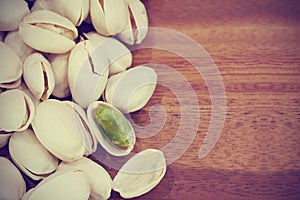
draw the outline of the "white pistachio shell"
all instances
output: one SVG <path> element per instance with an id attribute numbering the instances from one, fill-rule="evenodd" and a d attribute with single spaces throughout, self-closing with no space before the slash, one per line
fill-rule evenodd
<path id="1" fill-rule="evenodd" d="M 30 13 L 27 2 L 23 0 L 1 0 L 0 3 L 0 31 L 6 31 L 17 30 L 19 25 L 19 24 L 24 17 Z"/>
<path id="2" fill-rule="evenodd" d="M 86 150 L 80 139 L 78 131 L 78 119 L 77 115 L 72 108 L 63 102 L 54 99 L 50 99 L 42 102 L 36 108 L 36 113 L 34 119 L 32 123 L 32 127 L 38 139 L 46 149 L 58 158 L 65 161 L 70 162 L 81 158 L 84 154 Z"/>
<path id="3" fill-rule="evenodd" d="M 22 171 L 28 176 L 34 180 L 40 180 L 46 177 L 55 171 L 58 165 L 58 159 L 48 152 L 45 148 L 37 139 L 32 130 L 28 129 L 20 132 L 15 132 L 11 137 L 9 143 L 9 150 L 11 157 L 13 161 L 19 168 Z"/>
<path id="4" fill-rule="evenodd" d="M 120 111 L 109 104 L 105 102 L 99 101 L 97 101 L 90 104 L 87 110 L 87 117 L 94 134 L 102 147 L 109 153 L 115 156 L 123 156 L 127 155 L 133 150 L 136 140 L 136 138 L 134 130 L 129 121 L 126 121 L 129 123 L 131 130 L 132 131 L 128 134 L 132 134 L 132 140 L 130 140 L 130 144 L 127 148 L 123 148 L 119 147 L 108 140 L 104 134 L 100 131 L 98 123 L 96 117 L 96 112 L 98 108 L 103 107 L 109 107 L 122 114 Z"/>
<path id="5" fill-rule="evenodd" d="M 146 9 L 143 3 L 139 0 L 126 0 L 128 4 L 128 6 L 132 15 L 128 17 L 128 21 L 127 25 L 123 31 L 119 34 L 118 33 L 118 38 L 122 41 L 126 43 L 131 45 L 136 44 L 140 44 L 146 36 L 148 31 L 148 19 Z"/>
<path id="6" fill-rule="evenodd" d="M 57 172 L 61 172 L 73 170 L 78 170 L 83 172 L 87 174 L 91 187 L 91 193 L 89 199 L 90 200 L 105 200 L 109 198 L 110 196 L 111 191 L 112 187 L 112 181 L 110 176 L 106 170 L 103 167 L 89 159 L 85 157 L 84 157 L 79 160 L 70 163 L 64 162 L 63 162 L 58 166 L 57 171 Z"/>
<path id="7" fill-rule="evenodd" d="M 108 68 L 108 59 L 102 48 L 97 47 L 92 43 L 89 40 L 78 42 L 78 44 L 72 49 L 69 59 L 68 76 L 68 80 L 71 93 L 73 98 L 81 107 L 85 108 L 92 102 L 99 99 L 103 92 L 105 88 L 108 78 L 109 69 Z"/>
<path id="8" fill-rule="evenodd" d="M 147 149 L 135 155 L 126 162 L 119 171 L 113 180 L 113 190 L 118 191 L 123 198 L 131 198 L 139 196 L 144 194 L 148 192 L 153 189 L 157 185 L 158 185 L 161 180 L 164 176 L 166 171 L 166 162 L 164 157 L 163 152 L 153 149 Z"/>
<path id="9" fill-rule="evenodd" d="M 0 57 L 0 61 L 1 65 L 0 70 L 0 87 L 5 88 L 7 88 L 18 87 L 21 83 L 20 79 L 22 75 L 22 67 L 23 63 L 22 62 L 15 52 L 8 46 L 4 43 L 0 41 L 0 53 L 1 51 Z"/>
<path id="10" fill-rule="evenodd" d="M 124 72 L 111 76 L 108 81 L 105 92 L 105 100 L 110 104 L 114 106 L 124 113 L 128 113 L 136 111 L 140 109 L 145 106 L 150 99 L 156 87 L 157 81 L 157 74 L 152 68 L 144 66 L 139 66 L 130 69 Z"/>
<path id="11" fill-rule="evenodd" d="M 0 131 L 0 148 L 3 148 L 8 142 L 12 134 L 13 133 L 7 133 L 3 131 Z"/>
<path id="12" fill-rule="evenodd" d="M 70 96 L 70 91 L 68 81 L 68 61 L 70 53 L 66 53 L 64 54 L 50 54 L 48 58 L 49 61 L 52 68 L 55 80 L 55 85 L 54 89 L 52 93 L 55 97 L 62 98 L 64 98 Z"/>
<path id="13" fill-rule="evenodd" d="M 84 35 L 90 40 L 90 41 L 104 49 L 107 56 L 108 56 L 109 62 L 109 75 L 115 74 L 126 70 L 132 63 L 132 55 L 128 48 L 123 44 L 117 40 L 115 38 L 102 36 L 95 32 L 90 32 Z"/>
<path id="14" fill-rule="evenodd" d="M 17 89 L 12 89 L 14 90 L 9 90 L 4 92 L 0 94 L 0 130 L 3 130 L 7 132 L 17 131 L 21 131 L 26 130 L 32 121 L 35 112 L 35 108 L 33 103 L 29 96 L 23 92 Z"/>
<path id="15" fill-rule="evenodd" d="M 16 89 L 22 90 L 21 91 L 28 95 L 32 101 L 34 105 L 35 106 L 36 106 L 41 102 L 40 99 L 37 99 L 26 85 L 24 82 Z"/>
<path id="16" fill-rule="evenodd" d="M 7 34 L 4 40 L 4 43 L 12 49 L 18 56 L 22 61 L 23 63 L 27 57 L 32 54 L 35 50 L 24 43 L 23 39 L 19 36 L 19 32 L 17 31 L 12 31 Z"/>
<path id="17" fill-rule="evenodd" d="M 0 156 L 0 196 L 2 200 L 20 200 L 24 194 L 26 190 L 26 187 L 25 182 L 21 174 L 18 169 L 14 166 L 12 162 L 6 158 Z"/>
<path id="18" fill-rule="evenodd" d="M 90 14 L 92 23 L 98 33 L 99 33 L 106 36 L 115 35 L 121 32 L 125 27 L 128 22 L 127 20 L 129 15 L 129 12 L 127 8 L 126 2 L 123 0 L 91 0 L 90 3 Z"/>
<path id="19" fill-rule="evenodd" d="M 55 173 L 49 176 L 43 180 L 34 188 L 30 190 L 23 196 L 22 200 L 55 200 L 53 199 L 62 200 L 88 200 L 90 192 L 90 187 L 89 180 L 86 174 L 80 171 L 70 171 L 66 172 L 60 173 Z"/>
<path id="20" fill-rule="evenodd" d="M 42 54 L 38 53 L 34 53 L 27 57 L 27 58 L 24 63 L 23 70 L 23 77 L 26 84 L 30 90 L 34 95 L 37 99 L 45 100 L 49 98 L 49 97 L 52 93 L 55 85 L 55 80 L 52 68 L 49 62 L 48 61 Z"/>
<path id="21" fill-rule="evenodd" d="M 37 10 L 26 16 L 22 21 L 19 26 L 19 33 L 24 42 L 29 46 L 35 49 L 43 52 L 52 53 L 65 53 L 72 49 L 75 45 L 74 39 L 79 35 L 75 26 L 71 21 L 64 17 L 54 12 L 46 10 Z"/>

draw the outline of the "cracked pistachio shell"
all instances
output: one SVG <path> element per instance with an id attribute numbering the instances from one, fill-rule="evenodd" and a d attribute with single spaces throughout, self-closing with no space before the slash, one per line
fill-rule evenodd
<path id="1" fill-rule="evenodd" d="M 115 35 L 121 32 L 125 27 L 128 22 L 127 20 L 129 15 L 129 12 L 127 8 L 126 2 L 123 0 L 91 0 L 90 3 L 90 14 L 92 23 L 98 33 L 99 33 L 106 36 Z"/>
<path id="2" fill-rule="evenodd" d="M 134 130 L 130 123 L 121 112 L 109 104 L 101 101 L 97 101 L 90 104 L 87 110 L 87 117 L 94 134 L 102 147 L 109 153 L 115 156 L 123 156 L 127 155 L 131 152 L 134 147 L 136 140 L 136 138 Z M 107 108 L 112 109 L 116 112 L 123 116 L 122 119 L 126 121 L 121 121 L 120 119 L 116 119 L 114 120 L 118 123 L 116 124 L 124 123 L 128 124 L 130 129 L 131 130 L 126 132 L 127 136 L 125 138 L 128 139 L 129 144 L 126 146 L 120 147 L 111 142 L 107 136 L 102 132 L 103 130 L 98 123 L 96 113 L 99 108 Z M 124 138 L 122 137 L 118 137 L 117 140 L 123 140 Z M 122 129 L 121 124 L 119 127 Z M 106 133 L 109 134 L 115 134 L 113 133 Z M 110 118 L 110 116 L 107 117 Z"/>
<path id="3" fill-rule="evenodd" d="M 136 111 L 140 109 L 145 106 L 150 99 L 155 89 L 157 82 L 157 74 L 152 68 L 144 66 L 138 66 L 128 70 L 124 72 L 111 76 L 108 81 L 105 92 L 105 101 L 117 108 L 124 113 L 128 113 Z"/>
<path id="4" fill-rule="evenodd" d="M 46 177 L 55 171 L 58 165 L 58 159 L 48 152 L 45 148 L 37 139 L 32 130 L 28 129 L 20 132 L 15 132 L 11 137 L 9 143 L 9 151 L 13 161 L 16 165 L 22 171 L 28 176 L 34 180 L 40 180 Z"/>
<path id="5" fill-rule="evenodd" d="M 7 132 L 17 131 L 21 131 L 26 130 L 32 121 L 35 112 L 35 108 L 33 103 L 29 96 L 23 92 L 17 89 L 12 89 L 14 90 L 9 90 L 4 92 L 0 94 L 0 130 L 3 130 Z"/>
<path id="6" fill-rule="evenodd" d="M 0 3 L 0 31 L 6 31 L 17 30 L 19 25 L 19 24 L 24 17 L 30 13 L 28 6 L 28 4 L 23 0 L 1 0 Z"/>
<path id="7" fill-rule="evenodd" d="M 109 61 L 109 75 L 115 74 L 126 70 L 132 63 L 132 55 L 128 48 L 123 44 L 116 39 L 115 38 L 102 36 L 95 32 L 90 32 L 84 35 L 92 42 L 96 45 L 98 45 L 105 50 L 106 55 L 107 54 Z"/>
<path id="8" fill-rule="evenodd" d="M 140 44 L 146 36 L 148 31 L 148 19 L 146 9 L 143 3 L 139 0 L 125 0 L 127 1 L 130 12 L 128 13 L 132 14 L 128 17 L 128 22 L 126 27 L 125 28 L 118 36 L 119 39 L 124 42 L 131 45 L 136 44 Z"/>
<path id="9" fill-rule="evenodd" d="M 53 199 L 61 200 L 59 199 L 68 200 L 88 200 L 90 192 L 90 187 L 89 180 L 87 176 L 84 172 L 78 171 L 67 171 L 69 172 L 58 173 L 56 172 L 43 180 L 34 188 L 26 192 L 22 199 L 23 200 L 55 200 Z"/>
<path id="10" fill-rule="evenodd" d="M 71 93 L 73 98 L 81 107 L 86 108 L 92 102 L 99 99 L 103 92 L 105 88 L 108 78 L 109 69 L 108 68 L 108 59 L 102 48 L 96 46 L 88 40 L 86 40 L 78 43 L 72 50 L 70 54 L 69 60 L 68 73 L 68 80 Z"/>
<path id="11" fill-rule="evenodd" d="M 22 62 L 15 52 L 8 46 L 4 43 L 0 41 L 0 53 L 1 51 L 0 57 L 0 61 L 1 65 L 0 70 L 0 87 L 5 88 L 15 88 L 19 86 L 21 84 L 22 68 L 23 63 Z"/>
<path id="12" fill-rule="evenodd" d="M 122 197 L 128 199 L 126 198 L 131 198 L 139 196 L 144 194 L 148 192 L 158 185 L 164 176 L 166 172 L 166 163 L 165 158 L 162 152 L 158 150 L 154 149 L 148 149 L 143 151 L 136 154 L 127 161 L 121 168 L 113 180 L 113 190 L 119 192 Z"/>
<path id="13" fill-rule="evenodd" d="M 74 39 L 79 35 L 75 26 L 71 21 L 64 17 L 54 12 L 46 10 L 37 10 L 26 16 L 22 21 L 19 26 L 19 33 L 24 42 L 29 46 L 35 49 L 43 52 L 52 53 L 65 53 L 72 49 L 75 45 Z"/>
<path id="14" fill-rule="evenodd" d="M 45 100 L 49 98 L 49 97 L 53 91 L 55 84 L 55 79 L 53 73 L 52 67 L 48 61 L 42 54 L 38 53 L 34 53 L 27 57 L 27 58 L 24 63 L 23 68 L 23 77 L 26 84 L 34 96 L 38 99 Z"/>
<path id="15" fill-rule="evenodd" d="M 0 148 L 4 147 L 8 142 L 12 134 L 13 133 L 7 133 L 3 131 L 0 131 Z"/>
<path id="16" fill-rule="evenodd" d="M 1 200 L 20 200 L 24 194 L 26 190 L 26 187 L 25 182 L 19 170 L 15 167 L 11 161 L 6 158 L 2 157 L 0 157 L 0 196 Z"/>
<path id="17" fill-rule="evenodd" d="M 87 174 L 91 187 L 91 193 L 89 199 L 90 200 L 104 200 L 109 198 L 110 196 L 111 191 L 112 187 L 112 181 L 110 176 L 106 170 L 101 166 L 93 161 L 85 157 L 84 157 L 79 160 L 70 163 L 64 162 L 60 163 L 60 164 L 57 169 L 57 172 L 62 172 L 66 171 L 75 170 L 81 171 Z"/>
<path id="18" fill-rule="evenodd" d="M 52 99 L 48 99 L 39 104 L 36 108 L 36 111 L 34 119 L 32 123 L 32 127 L 38 139 L 43 146 L 50 152 L 58 158 L 65 161 L 70 162 L 79 159 L 84 155 L 86 150 L 80 139 L 78 131 L 78 119 L 77 115 L 72 108 L 63 102 L 56 100 Z"/>

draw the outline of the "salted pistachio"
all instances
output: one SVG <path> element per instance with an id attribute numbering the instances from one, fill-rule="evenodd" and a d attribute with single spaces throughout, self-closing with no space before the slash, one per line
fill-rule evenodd
<path id="1" fill-rule="evenodd" d="M 12 89 L 14 90 L 8 90 L 0 94 L 0 131 L 3 130 L 7 132 L 20 131 L 26 130 L 32 121 L 35 112 L 35 108 L 33 103 L 29 96 L 23 92 L 17 89 Z"/>
<path id="2" fill-rule="evenodd" d="M 49 98 L 49 97 L 52 93 L 55 85 L 55 81 L 52 68 L 49 62 L 42 54 L 38 53 L 34 53 L 27 57 L 27 58 L 24 63 L 23 68 L 23 77 L 26 84 L 34 96 L 38 99 L 45 100 Z"/>
<path id="3" fill-rule="evenodd" d="M 26 192 L 22 199 L 23 200 L 51 200 L 55 199 L 60 200 L 58 199 L 69 200 L 88 200 L 90 193 L 90 187 L 89 180 L 87 176 L 84 172 L 78 171 L 70 171 L 66 172 L 59 173 L 55 172 L 55 173 L 42 180 L 36 187 Z"/>
<path id="4" fill-rule="evenodd" d="M 29 46 L 35 49 L 43 52 L 52 53 L 65 53 L 72 49 L 75 45 L 74 39 L 77 37 L 78 33 L 76 28 L 74 24 L 68 19 L 54 12 L 46 10 L 37 10 L 26 16 L 22 21 L 19 26 L 19 33 L 24 42 Z"/>
<path id="5" fill-rule="evenodd" d="M 117 108 L 124 113 L 128 113 L 136 111 L 140 109 L 145 106 L 150 99 L 156 87 L 157 81 L 157 74 L 152 68 L 144 66 L 138 66 L 128 70 L 124 72 L 111 76 L 108 81 L 105 92 L 105 101 Z"/>
<path id="6" fill-rule="evenodd" d="M 132 55 L 128 48 L 123 44 L 116 39 L 115 38 L 102 36 L 95 32 L 90 32 L 86 34 L 85 33 L 85 37 L 89 39 L 90 41 L 96 45 L 98 45 L 105 50 L 106 55 L 108 56 L 109 62 L 109 75 L 115 74 L 126 70 L 132 63 Z"/>
<path id="7" fill-rule="evenodd" d="M 59 54 L 50 54 L 48 58 L 49 61 L 53 71 L 55 82 L 55 86 L 53 92 L 52 91 L 53 96 L 60 98 L 64 98 L 70 96 L 70 91 L 68 81 L 68 61 L 70 53 L 68 52 L 69 53 Z"/>
<path id="8" fill-rule="evenodd" d="M 94 134 L 102 147 L 109 153 L 115 156 L 121 156 L 128 155 L 132 150 L 136 141 L 136 138 L 134 130 L 130 123 L 122 113 L 118 110 L 109 104 L 101 101 L 97 101 L 90 104 L 87 110 L 87 117 Z"/>
<path id="9" fill-rule="evenodd" d="M 12 49 L 18 56 L 22 61 L 23 63 L 27 57 L 32 54 L 35 50 L 24 43 L 23 39 L 19 36 L 19 32 L 17 31 L 10 31 L 6 36 L 4 40 L 4 43 Z"/>
<path id="10" fill-rule="evenodd" d="M 68 73 L 68 80 L 71 93 L 73 98 L 81 107 L 85 108 L 92 102 L 100 98 L 105 88 L 108 78 L 109 69 L 108 68 L 108 60 L 107 56 L 102 48 L 96 46 L 88 40 L 86 40 L 78 43 L 72 50 L 70 54 L 69 60 Z"/>
<path id="11" fill-rule="evenodd" d="M 30 13 L 28 5 L 26 1 L 22 0 L 1 0 L 0 3 L 0 31 L 8 31 L 17 30 L 19 25 L 19 24 L 24 17 Z"/>
<path id="12" fill-rule="evenodd" d="M 32 101 L 34 105 L 35 106 L 36 106 L 41 102 L 40 99 L 37 99 L 27 86 L 23 81 L 20 86 L 17 88 L 15 89 L 18 89 L 22 91 L 23 92 L 29 96 Z"/>
<path id="13" fill-rule="evenodd" d="M 136 154 L 127 161 L 121 168 L 113 180 L 113 190 L 118 191 L 123 198 L 131 198 L 139 196 L 144 194 L 148 192 L 158 185 L 164 176 L 166 172 L 166 163 L 165 158 L 162 152 L 158 150 L 154 149 L 147 149 L 143 151 Z"/>
<path id="14" fill-rule="evenodd" d="M 87 174 L 91 188 L 91 192 L 90 195 L 89 200 L 104 200 L 109 198 L 110 196 L 111 191 L 112 187 L 112 181 L 110 176 L 106 170 L 101 166 L 88 158 L 84 157 L 79 160 L 70 163 L 64 162 L 60 163 L 60 164 L 57 169 L 57 172 L 63 172 L 67 171 L 76 170 L 81 171 Z"/>
<path id="15" fill-rule="evenodd" d="M 22 62 L 16 53 L 8 46 L 4 43 L 0 41 L 0 53 L 1 51 L 0 57 L 0 61 L 1 65 L 0 70 L 0 87 L 3 88 L 15 88 L 17 87 L 21 84 L 22 68 L 23 63 Z"/>
<path id="16" fill-rule="evenodd" d="M 139 0 L 126 0 L 130 11 L 130 16 L 128 17 L 128 21 L 127 25 L 124 29 L 118 36 L 119 39 L 124 42 L 131 45 L 136 44 L 140 44 L 146 36 L 148 31 L 148 19 L 146 9 L 143 3 Z"/>
<path id="17" fill-rule="evenodd" d="M 13 133 L 8 133 L 4 131 L 0 131 L 0 148 L 4 147 L 8 142 L 12 134 Z"/>
<path id="18" fill-rule="evenodd" d="M 4 157 L 0 157 L 0 191 L 1 199 L 6 200 L 20 200 L 24 194 L 26 190 L 26 185 L 24 180 L 21 174 L 17 168 L 15 167 L 11 161 Z"/>
<path id="19" fill-rule="evenodd" d="M 127 20 L 129 15 L 129 13 L 125 0 L 90 0 L 90 14 L 92 23 L 97 32 L 103 35 L 108 36 L 115 35 L 121 32 L 125 27 L 128 22 Z"/>

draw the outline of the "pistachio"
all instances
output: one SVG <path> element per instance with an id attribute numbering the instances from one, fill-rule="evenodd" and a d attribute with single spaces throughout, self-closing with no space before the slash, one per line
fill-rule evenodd
<path id="1" fill-rule="evenodd" d="M 34 105 L 35 106 L 36 106 L 41 102 L 39 98 L 38 100 L 32 93 L 29 89 L 24 82 L 16 89 L 20 90 L 26 94 L 32 101 Z"/>
<path id="2" fill-rule="evenodd" d="M 0 131 L 0 148 L 4 147 L 8 142 L 12 134 L 13 133 L 8 133 L 4 131 Z"/>
<path id="3" fill-rule="evenodd" d="M 19 26 L 19 33 L 24 42 L 29 46 L 35 49 L 43 52 L 52 53 L 65 53 L 72 49 L 75 45 L 74 39 L 77 37 L 78 33 L 76 28 L 72 22 L 66 18 L 54 12 L 46 10 L 37 10 L 26 16 L 22 21 Z"/>

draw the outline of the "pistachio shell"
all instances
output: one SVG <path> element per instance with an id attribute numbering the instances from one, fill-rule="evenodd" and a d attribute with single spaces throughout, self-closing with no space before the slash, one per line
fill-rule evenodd
<path id="1" fill-rule="evenodd" d="M 12 135 L 9 144 L 9 151 L 13 161 L 19 168 L 22 171 L 27 175 L 34 180 L 39 180 L 44 178 L 55 171 L 58 165 L 58 159 L 48 152 L 45 148 L 37 139 L 32 130 L 28 129 L 21 132 L 17 132 Z"/>
<path id="2" fill-rule="evenodd" d="M 128 113 L 136 111 L 144 107 L 151 97 L 155 89 L 157 82 L 157 75 L 155 71 L 151 68 L 144 66 L 139 66 L 130 69 L 124 72 L 111 76 L 108 81 L 105 92 L 105 100 L 110 104 L 114 106 L 124 113 Z"/>
<path id="3" fill-rule="evenodd" d="M 35 107 L 36 106 L 41 102 L 41 101 L 35 97 L 26 85 L 25 83 L 21 83 L 21 84 L 17 89 L 21 90 L 23 92 L 29 96 L 32 101 Z"/>
<path id="4" fill-rule="evenodd" d="M 75 45 L 74 39 L 77 37 L 78 33 L 76 28 L 72 22 L 66 18 L 54 12 L 46 10 L 37 10 L 26 16 L 22 21 L 19 26 L 19 33 L 24 42 L 29 46 L 37 50 L 49 53 L 65 53 L 72 49 Z"/>
<path id="5" fill-rule="evenodd" d="M 57 171 L 58 172 L 74 170 L 78 170 L 83 172 L 87 174 L 91 187 L 91 193 L 89 199 L 90 200 L 101 200 L 108 199 L 110 196 L 111 191 L 112 187 L 112 181 L 110 176 L 106 170 L 98 164 L 89 159 L 85 157 L 84 157 L 79 160 L 69 163 L 63 162 L 58 166 Z"/>
<path id="6" fill-rule="evenodd" d="M 21 174 L 17 168 L 13 165 L 11 161 L 6 158 L 2 157 L 0 157 L 0 189 L 1 199 L 4 200 L 20 200 L 24 194 L 26 190 L 26 187 L 25 182 Z"/>
<path id="7" fill-rule="evenodd" d="M 113 190 L 118 191 L 123 198 L 131 198 L 139 196 L 144 194 L 148 192 L 153 189 L 157 185 L 158 185 L 161 180 L 164 176 L 166 171 L 166 162 L 164 157 L 163 152 L 153 149 L 147 149 L 135 155 L 126 162 L 119 171 L 113 180 Z"/>
<path id="8" fill-rule="evenodd" d="M 3 130 L 7 132 L 18 131 L 22 131 L 27 129 L 31 122 L 32 122 L 35 111 L 34 105 L 31 99 L 23 92 L 17 89 L 12 89 L 14 90 L 9 90 L 4 92 L 0 94 L 0 130 Z"/>
<path id="9" fill-rule="evenodd" d="M 42 54 L 38 53 L 34 53 L 27 57 L 27 58 L 24 63 L 23 70 L 24 71 L 23 76 L 25 82 L 28 87 L 37 99 L 45 100 L 48 99 L 51 94 L 53 90 L 55 85 L 55 81 L 52 69 L 50 64 L 48 61 Z"/>
<path id="10" fill-rule="evenodd" d="M 7 83 L 0 84 L 0 87 L 8 89 L 13 89 L 17 88 L 21 85 L 22 81 L 20 77 L 19 79 L 18 79 L 15 81 Z"/>
<path id="11" fill-rule="evenodd" d="M 7 133 L 3 131 L 0 131 L 0 148 L 4 147 L 8 142 L 12 134 L 13 133 Z"/>
<path id="12" fill-rule="evenodd" d="M 52 99 L 42 101 L 36 108 L 36 113 L 34 119 L 32 123 L 32 127 L 38 139 L 46 149 L 58 158 L 65 161 L 70 162 L 79 159 L 83 156 L 85 152 L 85 148 L 79 138 L 78 128 L 76 115 L 71 107 L 60 101 Z"/>
<path id="13" fill-rule="evenodd" d="M 129 154 L 132 150 L 136 141 L 136 137 L 133 128 L 128 120 L 125 122 L 129 124 L 131 131 L 128 133 L 132 135 L 132 138 L 128 141 L 130 142 L 127 148 L 123 147 L 119 147 L 111 142 L 101 131 L 99 127 L 98 123 L 96 119 L 96 112 L 98 108 L 105 107 L 111 108 L 118 112 L 122 114 L 121 112 L 112 106 L 104 102 L 98 101 L 90 104 L 87 110 L 87 117 L 94 134 L 102 147 L 109 153 L 115 156 L 124 156 Z"/>

